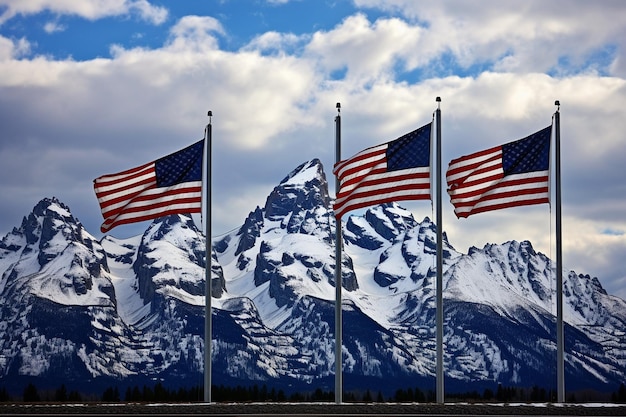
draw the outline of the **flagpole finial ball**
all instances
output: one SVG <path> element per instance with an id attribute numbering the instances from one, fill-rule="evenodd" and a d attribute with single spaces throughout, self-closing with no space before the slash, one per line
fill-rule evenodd
<path id="1" fill-rule="evenodd" d="M 436 102 L 441 102 L 441 97 L 437 96 L 439 97 L 436 97 Z"/>

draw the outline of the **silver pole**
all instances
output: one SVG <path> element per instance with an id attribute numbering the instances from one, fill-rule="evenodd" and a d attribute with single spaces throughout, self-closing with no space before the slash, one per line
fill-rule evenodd
<path id="1" fill-rule="evenodd" d="M 205 335 L 204 342 L 205 346 L 204 359 L 204 401 L 210 403 L 211 401 L 212 369 L 212 309 L 211 305 L 212 291 L 212 253 L 211 230 L 211 157 L 211 147 L 212 125 L 211 126 L 212 111 L 208 111 L 209 123 L 206 127 L 205 134 L 206 179 L 205 184 L 206 200 L 205 205 L 205 237 L 206 241 L 205 248 L 206 249 L 205 256 L 206 261 L 205 272 Z"/>
<path id="2" fill-rule="evenodd" d="M 556 281 L 557 303 L 557 401 L 560 403 L 565 402 L 564 369 L 564 333 L 563 310 L 563 279 L 562 256 L 562 226 L 561 219 L 562 215 L 561 210 L 561 171 L 560 148 L 560 103 L 557 99 L 555 103 L 557 110 L 554 115 L 555 131 L 555 176 L 556 218 Z"/>
<path id="3" fill-rule="evenodd" d="M 342 236 L 341 219 L 335 216 L 336 228 L 335 253 L 335 285 L 336 289 L 335 302 L 335 399 L 337 404 L 342 404 L 342 305 L 342 277 L 341 273 L 342 263 Z M 336 106 L 338 114 L 335 119 L 336 135 L 336 162 L 341 161 L 341 121 L 340 110 L 341 106 L 338 102 Z M 338 193 L 340 186 L 339 180 L 336 176 L 336 193 Z"/>
<path id="4" fill-rule="evenodd" d="M 436 402 L 442 404 L 445 402 L 444 379 L 443 333 L 443 320 L 444 316 L 443 307 L 443 278 L 442 223 L 442 198 L 441 183 L 442 179 L 441 160 L 441 113 L 440 106 L 441 98 L 437 96 L 436 100 L 438 107 L 436 111 L 436 180 L 435 184 L 436 192 L 436 209 L 437 250 L 436 254 L 437 258 L 436 307 Z"/>

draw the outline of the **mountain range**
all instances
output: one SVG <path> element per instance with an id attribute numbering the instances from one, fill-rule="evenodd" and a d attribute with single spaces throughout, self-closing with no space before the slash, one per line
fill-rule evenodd
<path id="1" fill-rule="evenodd" d="M 0 384 L 19 392 L 29 381 L 52 388 L 60 385 L 97 390 L 112 384 L 128 386 L 160 381 L 171 386 L 202 385 L 204 365 L 205 236 L 189 215 L 174 215 L 154 220 L 142 235 L 123 240 L 107 236 L 99 240 L 86 231 L 67 206 L 55 198 L 44 198 L 0 243 Z M 211 283 L 213 297 L 212 380 L 217 385 L 261 383 L 290 390 L 334 389 L 335 221 L 323 166 L 316 158 L 297 167 L 274 188 L 263 205 L 252 209 L 240 228 L 213 240 Z M 428 218 L 419 221 L 397 203 L 374 206 L 343 221 L 342 289 L 344 389 L 373 389 L 391 392 L 409 386 L 435 390 L 435 327 L 436 225 Z M 555 264 L 527 241 L 490 244 L 461 253 L 450 245 L 444 232 L 443 263 L 444 323 L 444 364 L 447 392 L 498 386 L 556 387 Z M 626 301 L 606 293 L 597 278 L 564 269 L 565 369 L 567 391 L 591 389 L 609 393 L 626 380 Z"/>

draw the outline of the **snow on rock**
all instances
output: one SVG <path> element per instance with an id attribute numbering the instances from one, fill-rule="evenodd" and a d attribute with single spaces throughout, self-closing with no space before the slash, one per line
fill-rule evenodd
<path id="1" fill-rule="evenodd" d="M 199 379 L 204 370 L 205 238 L 190 216 L 174 215 L 155 220 L 141 236 L 123 240 L 107 237 L 98 243 L 56 198 L 41 200 L 19 226 L 0 240 L 0 380 L 28 376 L 67 382 L 98 378 L 131 381 L 162 379 L 182 383 Z M 336 224 L 323 167 L 316 158 L 297 167 L 272 190 L 264 205 L 252 210 L 239 229 L 212 242 L 211 288 L 213 297 L 212 369 L 214 382 L 272 381 L 292 387 L 327 383 L 334 373 L 335 233 Z M 393 389 L 420 384 L 432 388 L 435 374 L 435 295 L 437 226 L 427 217 L 420 221 L 397 203 L 373 206 L 360 215 L 347 216 L 341 225 L 344 239 L 342 257 L 343 371 L 354 386 L 394 381 Z M 538 386 L 553 378 L 556 342 L 554 316 L 554 263 L 526 242 L 513 241 L 457 252 L 444 236 L 443 249 L 445 370 L 448 383 L 457 388 L 466 384 Z M 564 279 L 567 389 L 586 388 L 608 390 L 626 378 L 626 302 L 605 292 L 597 278 L 569 271 Z"/>

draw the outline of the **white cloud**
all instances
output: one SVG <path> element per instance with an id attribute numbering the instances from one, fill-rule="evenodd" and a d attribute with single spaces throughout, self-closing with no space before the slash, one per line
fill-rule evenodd
<path id="1" fill-rule="evenodd" d="M 224 30 L 217 19 L 207 16 L 185 16 L 178 21 L 170 30 L 171 37 L 169 41 L 168 49 L 177 50 L 188 50 L 193 49 L 198 51 L 205 50 L 217 49 L 218 45 L 217 40 L 212 34 L 213 32 L 219 34 L 224 34 Z"/>
<path id="2" fill-rule="evenodd" d="M 165 22 L 168 16 L 168 11 L 165 7 L 155 6 L 151 5 L 147 0 L 137 0 L 130 3 L 129 10 L 138 12 L 139 16 L 143 19 L 156 25 L 159 25 Z"/>
<path id="3" fill-rule="evenodd" d="M 0 61 L 2 61 L 9 60 L 13 58 L 14 45 L 12 41 L 10 39 L 0 36 Z"/>
<path id="4" fill-rule="evenodd" d="M 28 56 L 31 52 L 31 43 L 26 40 L 25 38 L 21 38 L 15 41 L 4 37 L 0 36 L 0 62 L 5 61 L 9 62 L 14 59 L 19 59 Z"/>
<path id="5" fill-rule="evenodd" d="M 625 60 L 623 56 L 617 56 L 613 61 L 610 66 L 610 73 L 625 79 L 626 75 L 626 58 Z"/>
<path id="6" fill-rule="evenodd" d="M 256 37 L 241 50 L 248 51 L 258 51 L 264 53 L 269 53 L 276 52 L 284 54 L 297 47 L 308 40 L 310 36 L 300 36 L 290 33 L 282 33 L 271 31 L 262 34 Z"/>
<path id="7" fill-rule="evenodd" d="M 622 1 L 591 2 L 587 1 L 556 1 L 530 0 L 513 7 L 507 2 L 490 0 L 474 3 L 461 0 L 453 0 L 426 3 L 407 0 L 354 0 L 359 7 L 398 11 L 408 18 L 428 28 L 428 34 L 413 52 L 417 56 L 422 53 L 422 45 L 429 50 L 433 47 L 440 53 L 449 52 L 460 65 L 467 67 L 478 64 L 490 64 L 494 70 L 512 72 L 534 71 L 583 72 L 587 70 L 590 56 L 597 54 L 611 54 L 601 66 L 591 65 L 592 69 L 613 73 L 612 62 L 624 53 L 626 45 L 626 27 L 622 23 L 626 18 L 626 8 Z M 607 45 L 616 47 L 606 49 Z"/>
<path id="8" fill-rule="evenodd" d="M 60 22 L 53 21 L 49 21 L 51 22 L 47 22 L 44 26 L 44 30 L 45 32 L 50 34 L 51 33 L 61 32 L 65 30 L 66 26 L 59 23 Z"/>
<path id="9" fill-rule="evenodd" d="M 379 78 L 390 79 L 393 67 L 408 56 L 407 52 L 419 46 L 420 37 L 423 31 L 420 27 L 409 25 L 405 22 L 398 19 L 381 19 L 371 24 L 364 14 L 358 14 L 347 18 L 339 25 L 331 31 L 315 33 L 306 49 L 307 53 L 319 60 L 325 69 L 329 72 L 347 67 L 347 78 L 353 78 L 360 83 L 367 83 Z"/>
<path id="10" fill-rule="evenodd" d="M 626 289 L 623 285 L 626 280 L 626 264 L 620 260 L 626 252 L 626 235 L 605 232 L 607 226 L 605 221 L 600 219 L 594 220 L 577 218 L 567 222 L 569 228 L 568 239 L 564 242 L 563 251 L 567 256 L 569 262 L 568 266 L 580 273 L 584 273 L 599 277 L 605 288 L 609 294 L 614 294 L 626 299 Z M 626 221 L 610 221 L 610 228 L 626 229 Z M 604 280 L 601 277 L 616 277 L 617 281 L 613 282 Z"/>
<path id="11" fill-rule="evenodd" d="M 94 234 L 101 223 L 90 181 L 98 175 L 124 169 L 170 152 L 201 137 L 208 109 L 214 112 L 214 229 L 220 233 L 239 225 L 285 175 L 304 160 L 320 157 L 332 188 L 335 102 L 342 102 L 344 158 L 368 146 L 394 138 L 431 120 L 436 95 L 443 98 L 443 163 L 461 155 L 522 137 L 551 123 L 555 99 L 561 100 L 565 257 L 566 266 L 593 275 L 623 278 L 624 236 L 602 234 L 605 229 L 626 230 L 623 222 L 626 167 L 626 119 L 621 116 L 626 105 L 626 81 L 618 76 L 608 77 L 596 72 L 545 74 L 555 61 L 554 51 L 562 48 L 582 58 L 585 54 L 570 45 L 579 37 L 583 49 L 595 49 L 617 31 L 615 22 L 595 26 L 576 23 L 574 35 L 547 10 L 546 33 L 563 33 L 547 43 L 547 35 L 528 33 L 514 27 L 518 18 L 505 13 L 501 22 L 492 13 L 482 17 L 468 5 L 454 12 L 434 2 L 430 11 L 420 6 L 420 24 L 397 18 L 382 18 L 372 23 L 362 13 L 348 17 L 333 29 L 298 36 L 277 32 L 262 33 L 238 52 L 221 50 L 218 40 L 229 34 L 216 18 L 186 15 L 171 27 L 167 42 L 157 49 L 112 47 L 111 58 L 77 61 L 28 56 L 29 43 L 0 37 L 0 122 L 4 129 L 0 144 L 0 189 L 2 194 L 29 198 L 19 216 L 25 215 L 40 198 L 57 194 Z M 546 205 L 480 215 L 466 220 L 456 220 L 444 193 L 444 229 L 458 249 L 510 240 L 531 240 L 536 249 L 550 255 L 551 237 L 550 211 Z M 445 75 L 447 53 L 468 65 L 481 61 L 494 63 L 489 69 L 470 76 Z M 396 72 L 420 68 L 429 75 L 412 82 L 400 80 Z M 412 205 L 418 218 L 431 214 L 429 203 Z M 521 17 L 534 16 L 531 9 L 515 6 Z M 539 23 L 520 23 L 525 30 L 536 31 Z M 347 68 L 346 76 L 335 80 L 332 73 Z M 22 218 L 6 219 L 11 228 Z"/>
<path id="12" fill-rule="evenodd" d="M 90 20 L 96 20 L 106 17 L 126 15 L 136 13 L 141 19 L 157 25 L 162 24 L 167 19 L 168 13 L 167 9 L 163 7 L 150 4 L 147 0 L 83 0 L 79 1 L 73 0 L 0 0 L 0 9 L 5 9 L 0 16 L 0 25 L 15 16 L 22 15 L 36 14 L 45 11 L 49 11 L 59 15 L 75 15 Z"/>

